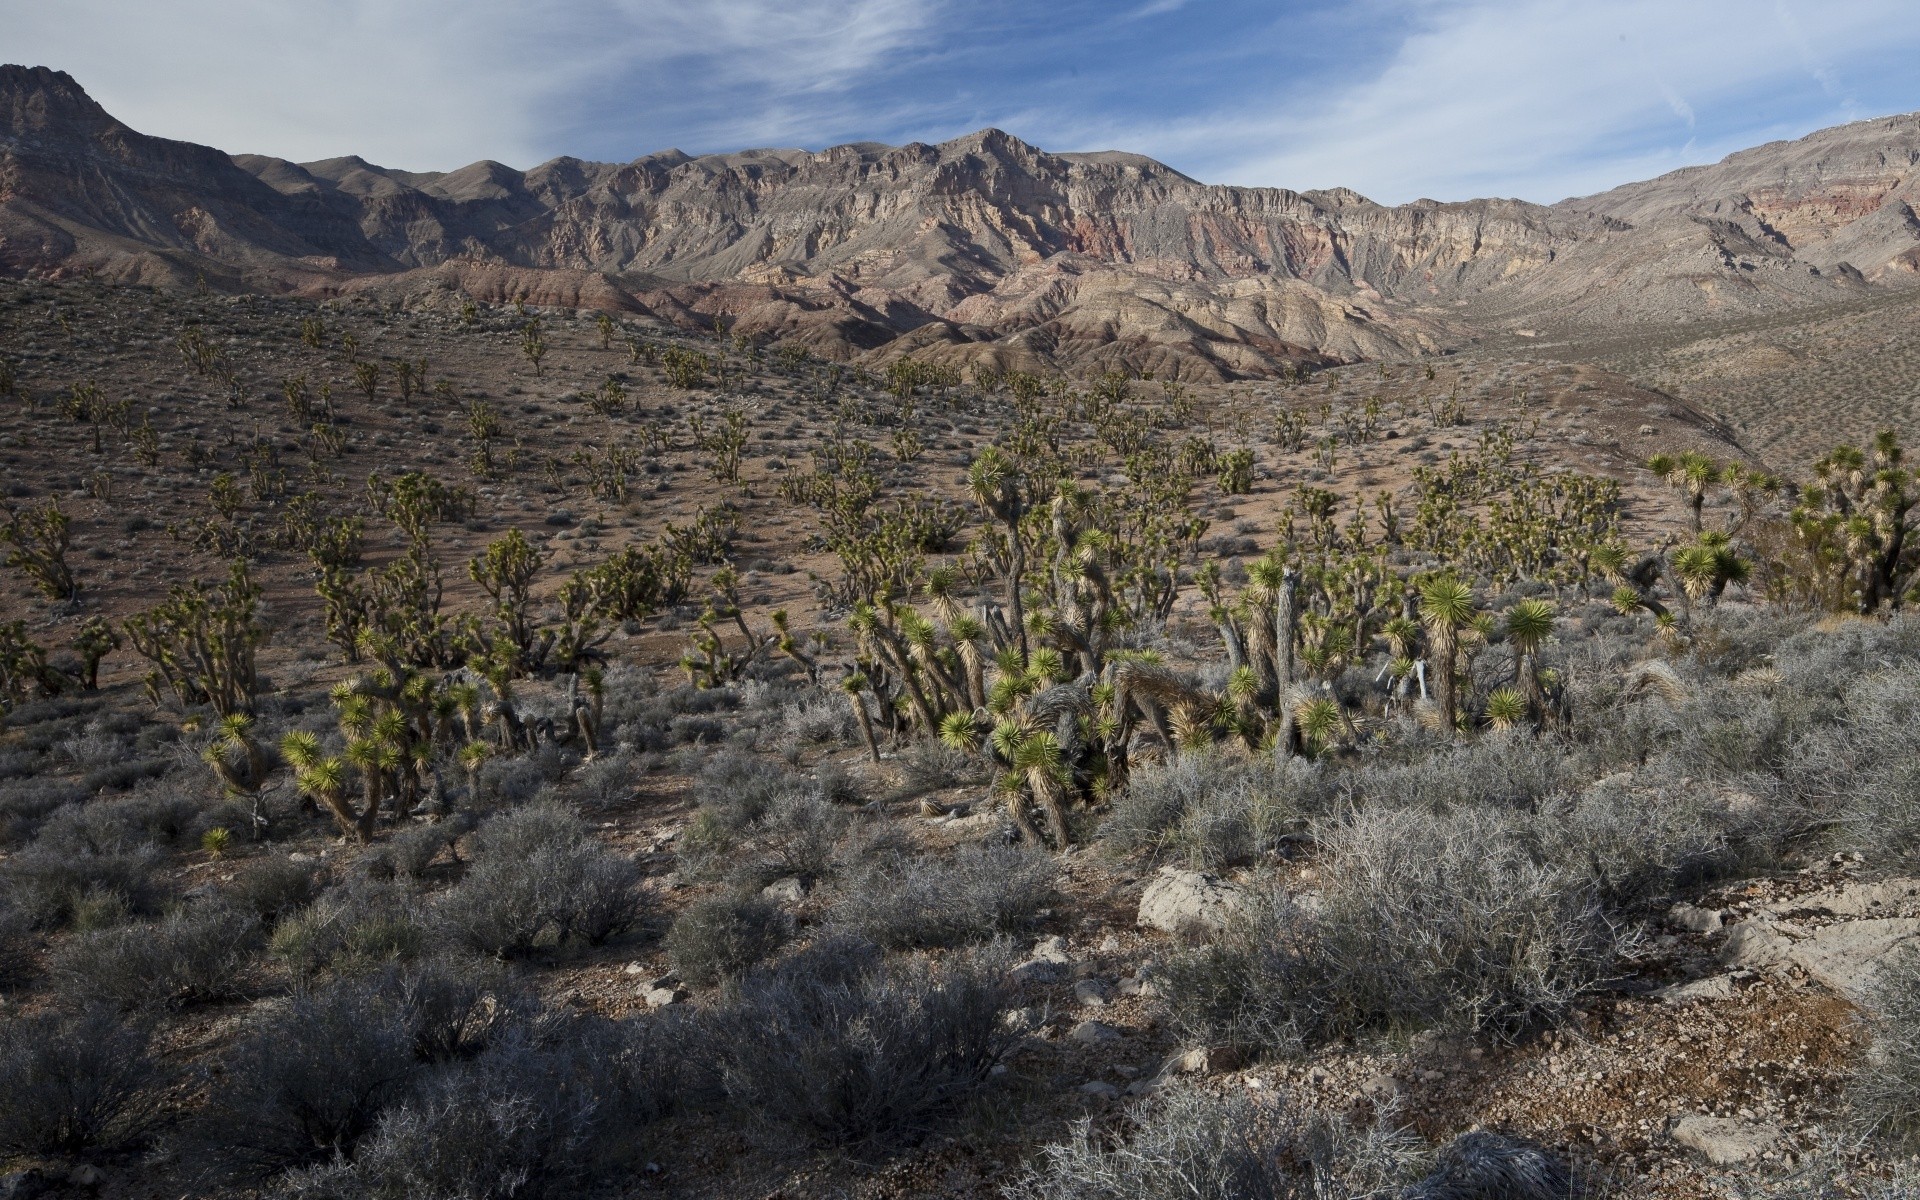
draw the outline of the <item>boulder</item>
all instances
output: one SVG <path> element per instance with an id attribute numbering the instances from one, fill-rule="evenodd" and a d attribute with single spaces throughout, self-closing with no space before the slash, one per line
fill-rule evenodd
<path id="1" fill-rule="evenodd" d="M 1668 920 L 1674 927 L 1688 932 L 1701 933 L 1711 933 L 1719 930 L 1723 924 L 1720 912 L 1716 910 L 1706 909 L 1686 904 L 1674 905 L 1668 915 Z"/>
<path id="2" fill-rule="evenodd" d="M 1729 1166 L 1753 1160 L 1770 1148 L 1783 1135 L 1779 1126 L 1736 1119 L 1691 1115 L 1676 1120 L 1669 1134 L 1675 1142 L 1699 1153 L 1716 1166 Z"/>
<path id="3" fill-rule="evenodd" d="M 1655 995 L 1663 1002 L 1676 1004 L 1702 1000 L 1719 1000 L 1731 998 L 1733 994 L 1733 981 L 1731 975 L 1719 975 L 1673 985 L 1659 990 Z"/>
<path id="4" fill-rule="evenodd" d="M 1070 975 L 1070 969 L 1063 963 L 1040 959 L 1033 959 L 1017 965 L 1011 969 L 1010 976 L 1016 983 L 1025 984 L 1048 985 L 1064 982 Z"/>
<path id="5" fill-rule="evenodd" d="M 683 1002 L 689 998 L 689 992 L 682 986 L 657 984 L 642 990 L 642 998 L 649 1008 L 658 1009 Z"/>
<path id="6" fill-rule="evenodd" d="M 1087 1020 L 1079 1023 L 1073 1027 L 1068 1036 L 1073 1041 L 1084 1044 L 1100 1044 L 1118 1040 L 1122 1035 L 1119 1029 L 1099 1021 Z"/>
<path id="7" fill-rule="evenodd" d="M 1168 867 L 1145 889 L 1140 902 L 1137 919 L 1139 925 L 1173 933 L 1193 929 L 1216 930 L 1222 927 L 1245 902 L 1245 889 L 1238 885 L 1201 872 Z"/>
<path id="8" fill-rule="evenodd" d="M 1040 939 L 1036 942 L 1030 956 L 1032 960 L 1064 964 L 1069 963 L 1071 958 L 1067 951 L 1066 939 L 1058 934 Z"/>
<path id="9" fill-rule="evenodd" d="M 1115 1100 L 1121 1095 L 1120 1090 L 1113 1084 L 1098 1080 L 1085 1083 L 1078 1090 L 1081 1094 L 1104 1100 Z"/>
<path id="10" fill-rule="evenodd" d="M 1082 979 L 1075 983 L 1073 990 L 1076 1001 L 1083 1006 L 1095 1008 L 1105 1007 L 1109 1002 L 1107 986 L 1096 979 Z"/>
<path id="11" fill-rule="evenodd" d="M 1877 882 L 1851 882 L 1802 897 L 1768 903 L 1763 910 L 1776 913 L 1810 912 L 1836 916 L 1855 917 L 1868 916 L 1885 917 L 1910 906 L 1920 906 L 1920 879 L 1900 877 Z"/>
<path id="12" fill-rule="evenodd" d="M 1856 1003 L 1864 1001 L 1882 964 L 1894 953 L 1920 938 L 1920 919 L 1890 918 L 1850 921 L 1821 928 L 1789 949 L 1788 960 L 1806 971 L 1810 976 Z"/>
<path id="13" fill-rule="evenodd" d="M 764 887 L 760 892 L 764 898 L 781 903 L 797 904 L 804 900 L 808 892 L 808 887 L 803 880 L 795 875 L 778 879 Z"/>
<path id="14" fill-rule="evenodd" d="M 1784 960 L 1792 948 L 1792 943 L 1773 922 L 1760 918 L 1751 918 L 1733 926 L 1720 954 L 1722 962 L 1730 966 L 1746 968 L 1758 968 L 1773 965 Z"/>
<path id="15" fill-rule="evenodd" d="M 1239 1069 L 1245 1062 L 1245 1055 L 1235 1048 L 1226 1046 L 1191 1048 L 1171 1058 L 1163 1069 L 1163 1073 L 1172 1071 L 1184 1074 L 1210 1075 Z"/>

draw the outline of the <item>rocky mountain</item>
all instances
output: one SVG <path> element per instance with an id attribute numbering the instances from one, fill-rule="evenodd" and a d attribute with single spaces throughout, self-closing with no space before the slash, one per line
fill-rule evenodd
<path id="1" fill-rule="evenodd" d="M 349 158 L 301 164 L 148 137 L 121 125 L 60 71 L 0 66 L 0 270 L 54 276 L 73 274 L 315 295 L 371 294 L 421 305 L 473 297 L 626 311 L 681 325 L 728 319 L 739 332 L 796 341 L 826 356 L 883 358 L 905 353 L 963 363 L 1084 371 L 1116 366 L 1205 379 L 1271 373 L 1291 363 L 1403 357 L 1461 344 L 1483 331 L 1562 323 L 1662 323 L 1829 301 L 1908 282 L 1920 268 L 1920 225 L 1911 206 L 1920 154 L 1920 116 L 1864 122 L 1744 152 L 1719 163 L 1549 207 L 1504 199 L 1382 206 L 1346 190 L 1307 192 L 1205 185 L 1136 154 L 1050 154 L 995 129 L 936 145 L 853 145 L 691 157 L 673 150 L 618 165 L 560 158 L 523 172 L 489 161 L 446 173 L 408 173 Z"/>

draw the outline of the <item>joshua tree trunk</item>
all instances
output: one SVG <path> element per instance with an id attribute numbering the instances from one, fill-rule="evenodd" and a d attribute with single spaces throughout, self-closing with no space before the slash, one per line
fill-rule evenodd
<path id="1" fill-rule="evenodd" d="M 1045 813 L 1054 848 L 1058 851 L 1065 851 L 1071 842 L 1058 781 L 1050 778 L 1030 778 L 1033 789 Z"/>
<path id="2" fill-rule="evenodd" d="M 1294 756 L 1296 739 L 1295 718 L 1289 696 L 1293 678 L 1293 648 L 1296 623 L 1296 606 L 1299 576 L 1296 570 L 1288 567 L 1283 573 L 1281 584 L 1276 594 L 1273 645 L 1276 703 L 1279 725 L 1274 741 L 1275 758 L 1284 759 Z"/>
<path id="3" fill-rule="evenodd" d="M 848 696 L 871 761 L 876 764 L 881 761 L 873 728 L 871 718 L 861 697 L 857 692 L 849 691 Z"/>
<path id="4" fill-rule="evenodd" d="M 373 839 L 382 801 L 384 782 L 382 769 L 369 766 L 363 769 L 365 784 L 365 806 L 353 823 L 354 837 L 363 844 L 370 843 Z"/>
<path id="5" fill-rule="evenodd" d="M 1430 625 L 1435 682 L 1434 692 L 1442 726 L 1450 737 L 1457 728 L 1456 674 L 1457 670 L 1457 631 L 1450 622 L 1442 620 Z"/>

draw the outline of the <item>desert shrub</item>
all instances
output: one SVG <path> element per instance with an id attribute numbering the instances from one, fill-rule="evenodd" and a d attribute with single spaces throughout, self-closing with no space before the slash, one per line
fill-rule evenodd
<path id="1" fill-rule="evenodd" d="M 758 1130 L 776 1139 L 845 1147 L 875 1147 L 911 1139 L 934 1128 L 959 1100 L 979 1087 L 1018 1039 L 1001 1017 L 1011 998 L 1007 954 L 1001 949 L 951 955 L 937 966 L 920 959 L 883 964 L 873 949 L 834 940 L 741 980 L 737 1000 L 716 1015 L 714 1036 L 727 1097 Z"/>
<path id="2" fill-rule="evenodd" d="M 150 1054 L 146 1028 L 106 1009 L 91 1009 L 71 1014 L 50 1013 L 0 1022 L 0 1154 L 75 1154 L 88 1148 L 121 1144 L 146 1130 L 158 1115 L 164 1075 Z"/>
<path id="3" fill-rule="evenodd" d="M 1588 1200 L 1605 1194 L 1605 1179 L 1593 1169 L 1575 1169 L 1553 1152 L 1533 1142 L 1478 1129 L 1458 1136 L 1435 1156 L 1432 1172 L 1400 1192 L 1401 1200 L 1465 1200 L 1482 1197 L 1504 1200 Z"/>
<path id="4" fill-rule="evenodd" d="M 524 757 L 508 757 L 488 760 L 478 772 L 476 803 L 506 807 L 516 806 L 532 800 L 547 783 L 547 776 L 538 764 Z"/>
<path id="5" fill-rule="evenodd" d="M 579 1194 L 596 1174 L 635 1165 L 646 1145 L 647 1125 L 676 1108 L 679 1051 L 668 1039 L 684 1033 L 684 1022 L 663 1018 L 646 1022 L 583 1020 L 543 1038 L 514 1037 L 497 1043 L 475 1057 L 454 1061 L 422 1077 L 406 1100 L 386 1111 L 350 1161 L 337 1161 L 291 1174 L 277 1194 L 287 1200 L 481 1200 Z"/>
<path id="6" fill-rule="evenodd" d="M 684 981 L 699 986 L 711 986 L 760 964 L 786 941 L 789 935 L 788 920 L 778 905 L 755 894 L 724 893 L 699 899 L 682 911 L 667 934 L 664 946 L 673 969 Z"/>
<path id="7" fill-rule="evenodd" d="M 384 1112 L 374 1133 L 359 1146 L 352 1161 L 332 1163 L 297 1176 L 279 1191 L 282 1197 L 339 1200 L 485 1200 L 570 1194 L 592 1164 L 589 1150 L 601 1120 L 593 1088 L 581 1085 L 581 1065 L 566 1055 L 516 1046 L 449 1068 L 422 1082 L 413 1098 Z"/>
<path id="8" fill-rule="evenodd" d="M 429 939 L 426 918 L 416 897 L 400 888 L 371 881 L 356 881 L 326 891 L 307 907 L 280 921 L 271 934 L 270 951 L 297 980 L 308 980 L 320 974 L 355 975 L 419 957 L 426 950 Z"/>
<path id="9" fill-rule="evenodd" d="M 890 947 L 955 945 L 1017 930 L 1052 897 L 1057 868 L 1050 855 L 1022 846 L 976 844 L 961 846 L 948 856 L 901 854 L 883 855 L 849 877 L 840 889 L 829 918 L 837 925 L 881 945 Z"/>
<path id="10" fill-rule="evenodd" d="M 263 927 L 271 929 L 310 903 L 319 892 L 319 883 L 315 871 L 308 865 L 279 857 L 257 859 L 242 867 L 225 893 L 227 900 L 238 909 L 252 914 Z"/>
<path id="11" fill-rule="evenodd" d="M 1830 731 L 1801 738 L 1794 747 L 1793 782 L 1821 817 L 1837 822 L 1834 841 L 1845 849 L 1860 851 L 1878 862 L 1905 866 L 1920 860 L 1913 838 L 1920 834 L 1920 805 L 1913 800 L 1920 777 L 1920 748 L 1915 747 L 1911 733 L 1920 717 L 1920 690 L 1909 667 L 1902 670 L 1876 670 L 1857 679 L 1844 692 L 1844 718 Z"/>
<path id="12" fill-rule="evenodd" d="M 1540 738 L 1524 732 L 1491 733 L 1464 745 L 1430 746 L 1417 741 L 1406 761 L 1369 763 L 1344 782 L 1349 791 L 1377 804 L 1435 809 L 1465 804 L 1481 804 L 1530 809 L 1569 786 L 1566 749 L 1551 739 Z"/>
<path id="13" fill-rule="evenodd" d="M 25 979 L 31 971 L 37 939 L 31 922 L 24 911 L 4 899 L 0 899 L 0 988 L 8 987 Z"/>
<path id="14" fill-rule="evenodd" d="M 159 897 L 152 881 L 157 853 L 151 847 L 95 853 L 36 844 L 0 863 L 0 887 L 37 928 L 48 929 L 66 926 L 89 897 L 115 896 L 125 911 L 152 912 Z"/>
<path id="15" fill-rule="evenodd" d="M 1114 1139 L 1095 1133 L 1090 1119 L 1074 1123 L 1065 1142 L 1044 1146 L 1040 1160 L 1006 1191 L 1011 1200 L 1263 1200 L 1389 1196 L 1417 1176 L 1425 1152 L 1418 1140 L 1384 1120 L 1368 1122 L 1300 1106 L 1289 1097 L 1216 1096 L 1190 1088 L 1174 1088 L 1134 1108 L 1128 1135 Z"/>
<path id="16" fill-rule="evenodd" d="M 1099 829 L 1105 848 L 1116 853 L 1169 853 L 1179 855 L 1198 869 L 1212 869 L 1242 861 L 1273 847 L 1279 838 L 1292 829 L 1302 811 L 1316 806 L 1325 771 L 1301 759 L 1277 765 L 1268 759 L 1244 760 L 1221 753 L 1186 753 L 1172 763 L 1149 765 L 1135 772 Z"/>
<path id="17" fill-rule="evenodd" d="M 1885 964 L 1872 984 L 1869 1025 L 1872 1046 L 1857 1067 L 1848 1093 L 1852 1110 L 1862 1130 L 1908 1149 L 1920 1145 L 1920 953 L 1903 951 Z"/>
<path id="18" fill-rule="evenodd" d="M 314 991 L 297 993 L 284 1008 L 255 1019 L 222 1061 L 218 1080 L 187 1136 L 209 1174 L 261 1179 L 290 1168 L 344 1157 L 373 1128 L 382 1112 L 406 1097 L 421 1068 L 413 1052 L 414 1034 L 405 1015 L 369 982 L 347 981 Z"/>
<path id="19" fill-rule="evenodd" d="M 502 957 L 522 956 L 542 946 L 581 941 L 595 945 L 632 927 L 641 918 L 640 869 L 636 863 L 597 842 L 578 818 L 554 805 L 538 805 L 496 818 L 482 827 L 477 837 L 476 860 L 465 879 L 442 900 L 436 912 L 441 922 L 463 943 L 478 951 Z"/>
<path id="20" fill-rule="evenodd" d="M 395 835 L 386 845 L 395 874 L 410 879 L 422 879 L 441 855 L 450 851 L 456 841 L 473 828 L 472 818 L 463 812 L 452 818 L 433 823 L 412 826 Z"/>
<path id="21" fill-rule="evenodd" d="M 737 832 L 765 815 L 777 798 L 792 789 L 804 790 L 804 782 L 786 770 L 739 751 L 728 750 L 714 756 L 699 773 L 694 782 L 694 796 L 703 813 L 709 814 L 726 830 Z"/>
<path id="22" fill-rule="evenodd" d="M 846 745 L 854 738 L 853 717 L 844 696 L 819 688 L 810 688 L 789 699 L 783 707 L 777 731 L 783 745 Z"/>
<path id="23" fill-rule="evenodd" d="M 170 759 L 156 758 L 135 758 L 105 764 L 88 771 L 83 778 L 82 786 L 90 794 L 109 792 L 126 791 L 148 781 L 163 778 L 173 768 Z"/>
<path id="24" fill-rule="evenodd" d="M 897 757 L 902 776 L 902 795 L 910 796 L 957 786 L 985 782 L 986 772 L 979 756 L 951 747 L 936 739 L 918 739 Z"/>
<path id="25" fill-rule="evenodd" d="M 574 775 L 568 790 L 569 797 L 588 808 L 610 806 L 628 799 L 633 795 L 635 778 L 641 773 L 636 764 L 634 753 L 623 748 L 598 757 L 582 766 Z"/>
<path id="26" fill-rule="evenodd" d="M 101 1003 L 123 1010 L 150 1007 L 170 1007 L 229 996 L 258 943 L 258 926 L 253 914 L 219 904 L 208 904 L 175 911 L 156 924 L 128 926 L 81 935 L 55 953 L 50 967 L 59 994 L 75 1005 Z"/>
<path id="27" fill-rule="evenodd" d="M 21 846 L 33 838 L 44 820 L 62 806 L 81 803 L 86 799 L 86 792 L 77 785 L 65 781 L 40 778 L 21 778 L 0 784 L 0 845 Z"/>
<path id="28" fill-rule="evenodd" d="M 1576 794 L 1548 801 L 1530 823 L 1530 835 L 1544 859 L 1588 875 L 1607 907 L 1617 910 L 1638 910 L 1764 862 L 1772 852 L 1781 811 L 1779 805 L 1757 805 L 1747 813 L 1733 812 L 1708 785 L 1653 770 L 1609 776 Z"/>
<path id="29" fill-rule="evenodd" d="M 1364 1032 L 1446 1027 L 1508 1038 L 1556 1017 L 1606 975 L 1626 934 L 1607 916 L 1593 881 L 1580 872 L 1535 861 L 1516 837 L 1512 817 L 1478 809 L 1443 815 L 1404 810 L 1367 810 L 1319 830 L 1328 889 L 1309 910 L 1281 893 L 1263 897 L 1211 944 L 1177 955 L 1165 967 L 1167 1003 L 1175 1025 L 1187 1038 L 1206 1043 L 1229 1042 L 1285 1052 Z"/>
<path id="30" fill-rule="evenodd" d="M 777 795 L 759 821 L 748 831 L 746 860 L 736 870 L 744 882 L 761 884 L 790 875 L 811 882 L 836 873 L 844 844 L 856 825 L 852 816 L 826 799 L 818 787 L 809 789 L 791 788 Z"/>

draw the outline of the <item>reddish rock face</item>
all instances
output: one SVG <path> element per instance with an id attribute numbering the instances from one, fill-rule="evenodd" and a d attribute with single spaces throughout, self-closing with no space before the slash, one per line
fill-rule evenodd
<path id="1" fill-rule="evenodd" d="M 1153 160 L 1122 153 L 1050 154 L 994 129 L 942 144 L 755 151 L 693 158 L 673 150 L 620 165 L 561 158 L 524 172 L 486 161 L 449 173 L 411 173 L 347 158 L 300 164 L 146 137 L 116 122 L 64 73 L 0 66 L 0 268 L 45 274 L 90 270 L 114 277 L 320 294 L 368 291 L 418 303 L 453 296 L 638 312 L 695 324 L 724 312 L 741 331 L 796 340 L 833 357 L 919 353 L 956 362 L 1040 370 L 1123 367 L 1197 379 L 1268 373 L 1295 362 L 1402 356 L 1446 346 L 1480 328 L 1551 322 L 1634 324 L 1831 300 L 1910 274 L 1920 259 L 1920 223 L 1911 207 L 1920 152 L 1920 118 L 1898 117 L 1847 126 L 1554 207 L 1501 199 L 1382 207 L 1344 189 L 1311 193 L 1202 185 Z"/>

